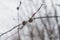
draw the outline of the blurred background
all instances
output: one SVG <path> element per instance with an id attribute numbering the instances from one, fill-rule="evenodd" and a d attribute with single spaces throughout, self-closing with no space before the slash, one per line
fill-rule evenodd
<path id="1" fill-rule="evenodd" d="M 60 0 L 0 0 L 0 40 L 60 40 Z M 29 22 L 28 20 L 31 18 L 32 18 L 32 22 Z M 28 21 L 28 22 L 27 23 L 23 21 Z M 34 15 L 33 17 L 31 16 Z M 21 23 L 21 27 L 20 25 Z"/>

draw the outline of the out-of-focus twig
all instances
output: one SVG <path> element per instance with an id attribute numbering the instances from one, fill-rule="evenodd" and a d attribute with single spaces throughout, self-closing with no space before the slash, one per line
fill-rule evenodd
<path id="1" fill-rule="evenodd" d="M 60 4 L 57 4 L 55 5 L 60 7 Z"/>
<path id="2" fill-rule="evenodd" d="M 52 30 L 47 28 L 47 25 L 41 17 L 41 21 L 43 25 L 47 32 L 49 39 L 52 40 L 52 36 L 50 36 L 54 33 L 53 32 Z"/>
<path id="3" fill-rule="evenodd" d="M 57 11 L 54 5 L 52 0 L 51 0 L 52 6 L 54 10 L 55 16 L 57 16 Z M 58 25 L 58 17 L 55 17 L 57 23 Z"/>
<path id="4" fill-rule="evenodd" d="M 38 34 L 38 36 L 42 39 L 40 40 L 44 40 L 45 36 L 44 35 L 44 29 L 40 30 L 39 29 L 36 23 L 36 27 Z"/>
<path id="5" fill-rule="evenodd" d="M 30 34 L 31 40 L 33 40 L 34 34 L 33 36 L 33 31 L 31 31 Z"/>
<path id="6" fill-rule="evenodd" d="M 57 11 L 55 6 L 54 5 L 52 0 L 51 0 L 52 6 L 54 10 L 55 16 L 57 16 Z M 55 17 L 58 28 L 59 28 L 58 21 L 58 17 Z M 58 29 L 58 31 L 59 31 L 59 30 Z M 59 39 L 60 39 L 60 38 L 59 37 Z"/>

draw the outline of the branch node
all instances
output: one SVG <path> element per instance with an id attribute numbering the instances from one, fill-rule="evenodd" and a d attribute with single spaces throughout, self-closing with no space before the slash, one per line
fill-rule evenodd
<path id="1" fill-rule="evenodd" d="M 31 23 L 33 20 L 31 17 L 28 21 Z"/>
<path id="2" fill-rule="evenodd" d="M 26 25 L 26 23 L 28 22 L 24 21 L 23 20 L 22 25 Z"/>

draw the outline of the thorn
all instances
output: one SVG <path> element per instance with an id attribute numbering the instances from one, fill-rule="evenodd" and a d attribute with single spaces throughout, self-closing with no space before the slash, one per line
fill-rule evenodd
<path id="1" fill-rule="evenodd" d="M 33 20 L 31 17 L 28 21 L 31 23 Z"/>
<path id="2" fill-rule="evenodd" d="M 26 23 L 28 22 L 24 21 L 23 20 L 22 25 L 26 25 Z"/>

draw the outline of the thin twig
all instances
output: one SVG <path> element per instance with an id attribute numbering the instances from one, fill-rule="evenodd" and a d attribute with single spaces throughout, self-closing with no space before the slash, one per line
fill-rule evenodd
<path id="1" fill-rule="evenodd" d="M 60 16 L 47 16 L 49 17 L 43 16 L 45 17 L 35 17 L 32 19 L 36 19 L 47 18 L 53 18 L 57 17 L 60 18 Z"/>
<path id="2" fill-rule="evenodd" d="M 37 11 L 31 16 L 34 17 L 44 4 L 41 4 L 41 5 Z"/>
<path id="3" fill-rule="evenodd" d="M 9 30 L 1 34 L 0 37 L 4 35 L 5 34 L 9 33 L 10 32 L 16 28 L 18 28 L 16 27 L 22 25 L 20 24 L 16 26 L 15 26 Z"/>

